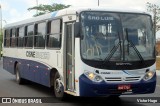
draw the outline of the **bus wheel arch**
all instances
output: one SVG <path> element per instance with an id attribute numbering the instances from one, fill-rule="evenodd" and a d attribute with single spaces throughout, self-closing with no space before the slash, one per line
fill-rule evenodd
<path id="1" fill-rule="evenodd" d="M 65 97 L 64 91 L 64 87 L 62 83 L 62 81 L 58 72 L 56 69 L 52 69 L 51 72 L 51 86 L 54 92 L 55 97 L 60 98 L 58 99 L 63 99 L 64 95 Z"/>

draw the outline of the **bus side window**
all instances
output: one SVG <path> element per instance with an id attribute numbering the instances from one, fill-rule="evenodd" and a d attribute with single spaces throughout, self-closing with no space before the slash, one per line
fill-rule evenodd
<path id="1" fill-rule="evenodd" d="M 47 27 L 47 47 L 52 48 L 60 48 L 61 46 L 61 32 L 62 24 L 60 18 L 59 20 L 55 20 L 48 22 Z"/>
<path id="2" fill-rule="evenodd" d="M 33 46 L 33 41 L 34 29 L 34 25 L 30 25 L 26 27 L 25 30 L 25 47 L 27 47 L 32 48 Z"/>
<path id="3" fill-rule="evenodd" d="M 24 31 L 24 45 L 23 43 L 24 47 L 26 47 L 27 43 L 27 34 L 28 26 L 25 26 Z"/>
<path id="4" fill-rule="evenodd" d="M 16 47 L 18 47 L 18 42 L 19 32 L 19 28 L 16 28 Z"/>
<path id="5" fill-rule="evenodd" d="M 5 32 L 5 47 L 9 47 L 10 45 L 10 30 L 8 28 Z"/>
<path id="6" fill-rule="evenodd" d="M 11 43 L 11 47 L 16 47 L 16 41 L 17 43 L 16 38 L 16 29 L 14 28 L 12 29 L 11 30 L 11 38 L 10 39 Z"/>
<path id="7" fill-rule="evenodd" d="M 24 37 L 24 27 L 21 27 L 17 29 L 20 30 L 16 33 L 18 33 L 17 39 L 18 37 L 18 47 L 23 47 Z"/>
<path id="8" fill-rule="evenodd" d="M 45 46 L 45 34 L 46 30 L 45 32 L 46 27 L 46 23 L 44 22 L 42 23 L 36 24 L 35 27 L 35 33 L 34 46 L 38 48 L 44 48 Z"/>
<path id="9" fill-rule="evenodd" d="M 6 42 L 7 38 L 6 40 L 7 30 L 5 30 L 4 33 L 4 47 L 6 47 Z"/>

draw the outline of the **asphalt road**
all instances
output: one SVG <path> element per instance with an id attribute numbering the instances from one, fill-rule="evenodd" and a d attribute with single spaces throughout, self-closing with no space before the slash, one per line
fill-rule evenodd
<path id="1" fill-rule="evenodd" d="M 48 98 L 52 101 L 54 101 L 54 103 L 50 103 L 34 104 L 24 104 L 22 105 L 29 106 L 33 106 L 31 105 L 38 106 L 77 106 L 82 106 L 80 105 L 87 106 L 95 106 L 99 105 L 104 106 L 108 105 L 108 106 L 112 105 L 125 106 L 159 106 L 160 104 L 158 103 L 144 103 L 133 102 L 129 102 L 134 100 L 132 99 L 136 99 L 136 102 L 138 98 L 142 98 L 147 97 L 153 99 L 159 99 L 160 101 L 160 70 L 158 73 L 156 90 L 154 94 L 137 95 L 127 96 L 121 96 L 118 98 L 110 98 L 106 97 L 98 98 L 87 98 L 71 97 L 69 98 L 65 101 L 58 101 L 55 97 L 54 99 L 54 95 L 51 89 L 38 84 L 33 83 L 29 83 L 24 85 L 18 85 L 15 80 L 15 76 L 2 69 L 2 61 L 0 61 L 0 97 L 50 97 Z M 5 106 L 19 106 L 23 104 L 0 104 L 0 106 L 4 105 Z M 152 97 L 156 97 L 157 98 L 152 98 Z"/>

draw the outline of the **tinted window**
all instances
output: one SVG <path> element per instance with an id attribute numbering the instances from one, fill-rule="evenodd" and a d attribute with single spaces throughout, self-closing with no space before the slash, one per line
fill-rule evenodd
<path id="1" fill-rule="evenodd" d="M 4 45 L 5 47 L 9 47 L 10 45 L 10 30 L 5 30 L 5 34 L 4 38 L 5 36 L 4 41 Z"/>
<path id="2" fill-rule="evenodd" d="M 11 29 L 11 39 L 10 37 L 11 43 L 11 47 L 16 47 L 17 45 L 16 30 L 17 29 Z"/>
<path id="3" fill-rule="evenodd" d="M 33 36 L 34 32 L 33 34 L 34 30 L 34 25 L 29 25 L 31 26 L 25 27 L 25 47 L 33 47 Z"/>
<path id="4" fill-rule="evenodd" d="M 46 27 L 46 23 L 44 22 L 45 23 L 40 23 L 36 25 L 35 26 L 35 47 L 37 47 L 44 48 L 45 46 L 45 35 L 46 29 L 45 31 Z"/>
<path id="5" fill-rule="evenodd" d="M 24 27 L 21 27 L 17 30 L 19 30 L 18 33 L 18 47 L 23 47 L 24 37 Z"/>
<path id="6" fill-rule="evenodd" d="M 47 47 L 54 48 L 60 48 L 61 46 L 61 31 L 62 25 L 61 24 L 61 20 L 54 20 L 48 23 L 48 25 L 47 34 L 48 32 L 47 39 Z"/>

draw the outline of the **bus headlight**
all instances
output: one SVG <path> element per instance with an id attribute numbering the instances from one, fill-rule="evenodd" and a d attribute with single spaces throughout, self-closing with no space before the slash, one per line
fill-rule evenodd
<path id="1" fill-rule="evenodd" d="M 84 74 L 86 77 L 95 82 L 99 82 L 103 81 L 102 77 L 92 72 L 86 71 L 85 70 Z"/>
<path id="2" fill-rule="evenodd" d="M 145 75 L 143 79 L 146 81 L 150 80 L 154 75 L 156 73 L 153 71 L 148 71 Z"/>

